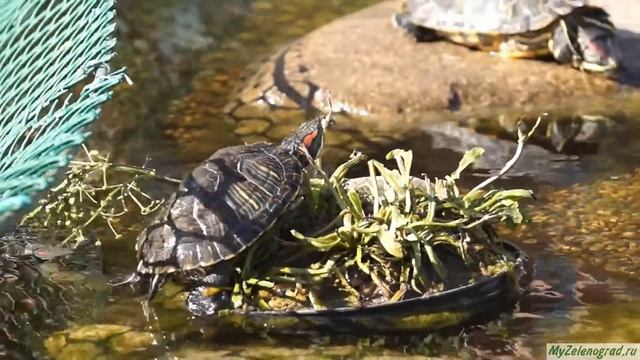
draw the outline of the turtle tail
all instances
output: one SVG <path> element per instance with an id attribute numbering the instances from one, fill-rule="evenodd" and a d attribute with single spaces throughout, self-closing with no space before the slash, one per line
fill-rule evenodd
<path id="1" fill-rule="evenodd" d="M 151 282 L 149 288 L 148 294 L 146 300 L 147 303 L 151 301 L 155 296 L 160 288 L 164 283 L 166 280 L 166 275 L 162 274 L 156 274 L 152 277 Z"/>

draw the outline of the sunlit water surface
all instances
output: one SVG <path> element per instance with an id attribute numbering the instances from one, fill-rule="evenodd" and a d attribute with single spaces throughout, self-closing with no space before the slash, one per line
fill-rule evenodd
<path id="1" fill-rule="evenodd" d="M 548 241 L 563 241 L 558 232 L 575 233 L 599 217 L 597 210 L 625 211 L 624 197 L 610 202 L 582 217 L 581 223 L 561 224 L 549 230 L 543 222 L 530 224 L 527 235 L 511 234 L 513 239 L 527 250 L 535 262 L 536 272 L 533 286 L 538 291 L 524 298 L 517 308 L 485 323 L 441 334 L 419 333 L 379 335 L 302 334 L 282 336 L 256 326 L 219 327 L 214 321 L 192 320 L 184 310 L 172 310 L 170 305 L 155 304 L 149 317 L 144 316 L 139 302 L 128 289 L 113 290 L 104 284 L 109 278 L 135 269 L 133 246 L 138 224 L 117 241 L 103 241 L 103 267 L 83 273 L 83 285 L 74 324 L 122 324 L 155 334 L 154 344 L 145 351 L 117 355 L 110 353 L 108 358 L 169 358 L 212 359 L 224 356 L 255 359 L 281 356 L 319 358 L 388 357 L 404 355 L 433 355 L 495 358 L 498 354 L 532 359 L 541 356 L 547 341 L 640 342 L 638 295 L 640 287 L 633 269 L 620 273 L 580 255 L 580 248 L 572 252 Z M 375 2 L 371 0 L 311 0 L 279 1 L 197 0 L 145 2 L 119 0 L 121 19 L 118 62 L 128 67 L 135 86 L 122 85 L 94 130 L 90 147 L 111 152 L 117 161 L 138 164 L 146 161 L 167 175 L 180 176 L 218 148 L 254 138 L 236 130 L 234 122 L 224 115 L 222 110 L 250 74 L 280 46 L 337 17 Z M 488 121 L 481 129 L 453 123 L 408 124 L 404 130 L 351 118 L 338 126 L 334 149 L 328 152 L 327 167 L 332 167 L 360 143 L 372 157 L 381 158 L 388 150 L 398 147 L 414 149 L 414 171 L 440 177 L 454 169 L 462 153 L 473 145 L 487 148 L 485 159 L 462 179 L 466 185 L 477 183 L 499 169 L 516 148 L 513 136 L 496 122 Z M 551 203 L 556 191 L 572 186 L 598 187 L 598 182 L 631 173 L 640 163 L 639 123 L 640 108 L 620 103 L 624 111 L 612 114 L 601 132 L 587 141 L 576 140 L 560 148 L 544 138 L 529 144 L 519 167 L 500 185 L 530 187 L 537 191 L 542 204 Z M 545 217 L 564 218 L 568 210 L 561 206 L 545 207 Z M 637 242 L 639 218 L 632 213 L 625 220 Z M 579 196 L 566 206 L 582 207 Z M 595 240 L 615 243 L 615 235 Z M 303 120 L 299 113 L 290 124 Z"/>

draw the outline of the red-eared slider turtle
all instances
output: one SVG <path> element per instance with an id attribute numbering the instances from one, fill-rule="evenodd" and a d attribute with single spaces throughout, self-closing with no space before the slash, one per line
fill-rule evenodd
<path id="1" fill-rule="evenodd" d="M 407 0 L 404 11 L 393 16 L 394 24 L 402 28 L 422 42 L 441 38 L 477 49 L 497 52 L 507 57 L 522 58 L 532 58 L 551 54 L 560 63 L 569 63 L 578 68 L 595 72 L 606 72 L 616 69 L 618 65 L 616 52 L 612 43 L 615 29 L 606 12 L 601 8 L 586 6 L 584 0 L 493 0 L 475 1 L 453 0 Z"/>
<path id="2" fill-rule="evenodd" d="M 222 291 L 212 296 L 205 295 L 208 288 L 229 285 L 232 272 L 232 261 L 274 224 L 279 217 L 296 204 L 303 184 L 303 173 L 313 162 L 322 148 L 325 128 L 334 120 L 330 114 L 316 118 L 301 125 L 294 134 L 286 138 L 279 144 L 262 143 L 222 148 L 202 163 L 181 183 L 168 208 L 157 221 L 141 232 L 136 243 L 138 262 L 137 271 L 121 284 L 135 282 L 142 278 L 150 279 L 148 299 L 152 298 L 169 275 L 177 275 L 182 279 L 200 286 L 189 294 L 187 305 L 194 314 L 212 314 L 229 302 L 229 291 Z"/>

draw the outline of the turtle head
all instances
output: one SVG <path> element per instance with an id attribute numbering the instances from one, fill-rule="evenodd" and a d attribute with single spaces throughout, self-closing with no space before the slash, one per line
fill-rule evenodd
<path id="1" fill-rule="evenodd" d="M 304 156 L 309 155 L 312 159 L 316 159 L 320 153 L 324 143 L 325 130 L 329 127 L 333 125 L 335 121 L 331 111 L 328 114 L 317 117 L 300 125 L 294 134 L 286 138 L 282 141 L 281 146 L 293 152 L 301 152 Z"/>
<path id="2" fill-rule="evenodd" d="M 556 60 L 562 63 L 571 63 L 578 68 L 593 72 L 611 72 L 617 69 L 619 65 L 619 54 L 614 44 L 615 28 L 609 19 L 609 15 L 604 10 L 594 7 L 585 6 L 577 9 L 562 19 L 554 32 L 550 45 L 551 50 Z"/>

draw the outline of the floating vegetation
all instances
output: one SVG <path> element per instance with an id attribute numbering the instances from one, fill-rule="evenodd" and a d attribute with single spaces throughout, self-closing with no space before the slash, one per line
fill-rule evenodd
<path id="1" fill-rule="evenodd" d="M 68 233 L 62 243 L 71 241 L 80 242 L 86 239 L 86 231 L 90 228 L 108 227 L 116 238 L 120 237 L 116 224 L 121 217 L 133 208 L 143 215 L 149 215 L 160 209 L 165 199 L 154 199 L 141 188 L 144 181 L 153 180 L 175 185 L 179 184 L 180 180 L 158 175 L 155 170 L 144 167 L 115 164 L 110 161 L 109 156 L 96 151 L 84 149 L 84 153 L 71 162 L 65 178 L 60 184 L 49 191 L 36 208 L 23 219 L 21 225 L 32 228 L 47 229 L 56 232 Z"/>
<path id="2" fill-rule="evenodd" d="M 387 155 L 387 160 L 395 160 L 396 169 L 390 169 L 375 159 L 367 161 L 370 177 L 347 179 L 349 169 L 365 160 L 364 154 L 355 153 L 331 175 L 312 179 L 308 206 L 315 216 L 331 214 L 331 208 L 339 213 L 328 225 L 309 236 L 293 229 L 289 238 L 275 230 L 265 238 L 276 237 L 278 241 L 260 241 L 249 250 L 245 260 L 237 270 L 239 279 L 233 290 L 232 301 L 236 309 L 289 310 L 304 308 L 321 309 L 343 307 L 354 307 L 395 302 L 462 286 L 505 271 L 511 272 L 517 264 L 513 254 L 503 249 L 493 227 L 497 222 L 514 228 L 525 221 L 519 207 L 519 201 L 533 197 L 532 191 L 521 189 L 500 190 L 487 188 L 511 169 L 521 155 L 524 144 L 538 126 L 539 120 L 527 134 L 519 130 L 518 148 L 514 156 L 497 175 L 489 178 L 466 193 L 461 191 L 456 184 L 462 172 L 484 153 L 480 148 L 471 149 L 462 158 L 457 169 L 443 179 L 419 179 L 411 176 L 412 151 L 394 150 Z"/>
<path id="3" fill-rule="evenodd" d="M 411 175 L 412 151 L 396 149 L 388 153 L 387 159 L 396 162 L 393 170 L 377 160 L 367 161 L 369 177 L 348 179 L 349 169 L 367 160 L 363 153 L 355 153 L 329 177 L 318 167 L 319 177 L 310 178 L 306 200 L 294 215 L 282 221 L 247 250 L 237 265 L 231 300 L 235 309 L 252 310 L 287 310 L 355 307 L 396 302 L 460 287 L 503 272 L 512 273 L 517 266 L 517 259 L 512 251 L 505 250 L 493 227 L 497 223 L 513 227 L 526 221 L 519 208 L 520 201 L 532 197 L 532 191 L 521 189 L 499 190 L 488 187 L 512 168 L 519 158 L 525 143 L 539 125 L 539 119 L 529 133 L 518 132 L 518 147 L 513 157 L 500 172 L 465 193 L 456 184 L 462 172 L 484 154 L 481 148 L 470 149 L 461 159 L 457 169 L 443 179 L 417 178 Z M 158 175 L 153 169 L 111 163 L 108 156 L 85 149 L 84 158 L 73 161 L 65 180 L 51 191 L 38 207 L 24 219 L 23 224 L 70 232 L 64 241 L 82 241 L 89 228 L 110 228 L 116 238 L 120 236 L 117 225 L 123 215 L 133 210 L 146 217 L 162 207 L 164 200 L 154 198 L 143 190 L 143 183 L 148 180 L 166 182 L 174 187 L 181 181 Z"/>

